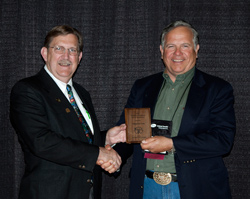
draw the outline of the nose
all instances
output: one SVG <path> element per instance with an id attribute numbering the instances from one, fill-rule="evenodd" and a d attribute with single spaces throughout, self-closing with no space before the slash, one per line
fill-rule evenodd
<path id="1" fill-rule="evenodd" d="M 174 54 L 177 55 L 181 55 L 182 54 L 181 49 L 182 48 L 177 47 L 175 50 Z"/>
<path id="2" fill-rule="evenodd" d="M 65 49 L 63 55 L 62 56 L 66 58 L 70 57 L 69 56 L 69 50 L 67 49 Z"/>

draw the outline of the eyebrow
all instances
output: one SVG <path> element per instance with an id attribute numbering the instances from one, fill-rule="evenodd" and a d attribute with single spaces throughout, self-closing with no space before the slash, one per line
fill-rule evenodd
<path id="1" fill-rule="evenodd" d="M 187 45 L 192 46 L 192 44 L 190 43 L 181 43 L 181 45 Z M 166 43 L 165 46 L 173 45 L 177 45 L 176 44 L 172 43 Z"/>

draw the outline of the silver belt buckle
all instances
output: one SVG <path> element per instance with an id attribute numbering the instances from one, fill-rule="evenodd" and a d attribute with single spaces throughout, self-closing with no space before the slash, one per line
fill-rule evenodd
<path id="1" fill-rule="evenodd" d="M 155 182 L 161 185 L 167 185 L 171 183 L 172 179 L 172 175 L 170 173 L 160 172 L 154 172 L 153 174 L 153 178 Z"/>

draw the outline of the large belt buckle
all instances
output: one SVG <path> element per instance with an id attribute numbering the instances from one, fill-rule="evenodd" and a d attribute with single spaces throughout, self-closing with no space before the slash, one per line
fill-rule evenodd
<path id="1" fill-rule="evenodd" d="M 172 177 L 170 173 L 160 172 L 154 172 L 153 174 L 153 178 L 155 182 L 161 185 L 167 185 L 171 183 L 172 179 Z"/>

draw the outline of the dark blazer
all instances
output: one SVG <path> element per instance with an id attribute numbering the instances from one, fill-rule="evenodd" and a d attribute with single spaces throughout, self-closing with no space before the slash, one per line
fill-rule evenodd
<path id="1" fill-rule="evenodd" d="M 233 89 L 229 83 L 219 78 L 204 73 L 196 69 L 193 81 L 189 93 L 179 131 L 178 136 L 173 138 L 174 145 L 176 150 L 175 159 L 176 170 L 178 178 L 178 182 L 182 199 L 227 199 L 231 198 L 227 169 L 226 168 L 223 161 L 223 156 L 229 153 L 232 147 L 235 133 L 235 118 L 233 105 L 234 103 Z M 162 72 L 136 81 L 131 90 L 131 92 L 125 107 L 150 107 L 152 116 L 153 115 L 156 102 L 163 81 Z M 141 199 L 143 194 L 143 186 L 146 164 L 146 160 L 139 144 L 118 144 L 115 148 L 121 156 L 124 162 L 133 152 L 133 159 L 131 171 L 130 188 L 130 199 Z M 125 122 L 123 113 L 118 124 Z"/>
<path id="2" fill-rule="evenodd" d="M 10 117 L 12 124 L 16 131 L 24 154 L 24 158 L 26 166 L 24 175 L 21 182 L 19 199 L 87 199 L 91 186 L 91 178 L 94 179 L 95 198 L 101 198 L 101 180 L 100 167 L 96 167 L 96 162 L 99 152 L 99 146 L 103 145 L 105 140 L 101 138 L 99 126 L 92 103 L 89 93 L 79 85 L 73 82 L 73 85 L 82 101 L 84 106 L 90 114 L 94 128 L 94 145 L 89 145 L 77 116 L 74 110 L 69 102 L 53 80 L 43 68 L 37 75 L 19 81 L 12 89 L 10 101 Z"/>

